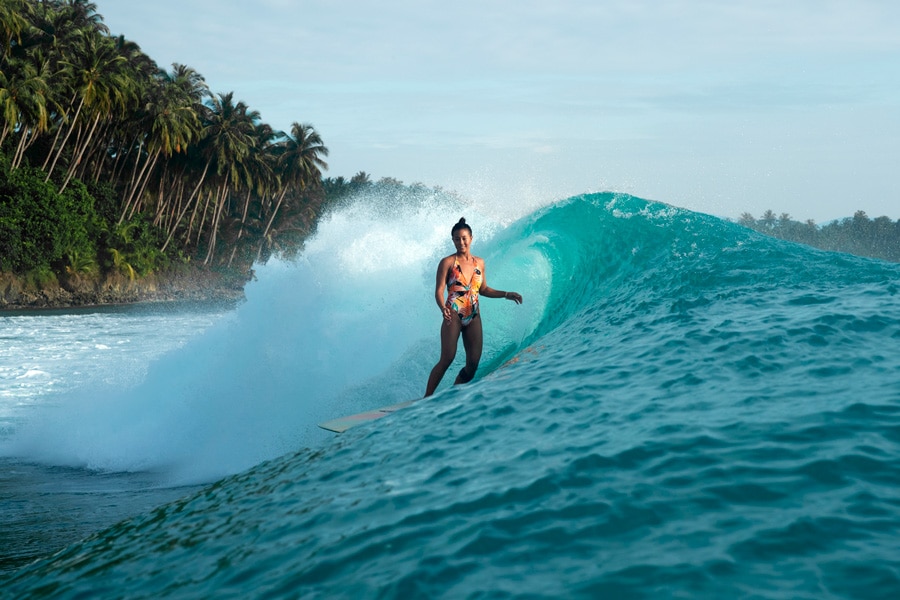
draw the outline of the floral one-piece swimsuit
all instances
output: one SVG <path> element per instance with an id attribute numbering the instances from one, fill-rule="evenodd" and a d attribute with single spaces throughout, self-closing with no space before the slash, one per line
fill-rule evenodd
<path id="1" fill-rule="evenodd" d="M 453 266 L 448 272 L 447 280 L 448 296 L 445 306 L 456 312 L 459 316 L 462 326 L 467 326 L 478 314 L 478 302 L 479 292 L 483 279 L 482 271 L 476 267 L 469 283 L 465 282 L 461 267 L 457 257 Z"/>

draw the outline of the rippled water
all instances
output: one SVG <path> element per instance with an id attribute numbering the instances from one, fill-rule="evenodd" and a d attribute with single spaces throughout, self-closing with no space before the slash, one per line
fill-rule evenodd
<path id="1" fill-rule="evenodd" d="M 436 355 L 436 313 L 427 302 L 435 258 L 452 250 L 434 234 L 434 214 L 405 215 L 395 236 L 405 268 L 389 272 L 390 282 L 405 276 L 401 297 L 381 270 L 353 271 L 360 262 L 337 256 L 371 219 L 327 222 L 300 266 L 265 269 L 229 323 L 215 327 L 155 363 L 136 387 L 116 398 L 131 419 L 154 414 L 145 405 L 167 388 L 177 400 L 178 423 L 161 417 L 130 446 L 111 434 L 118 418 L 93 427 L 91 444 L 76 436 L 61 441 L 71 468 L 98 475 L 118 466 L 177 485 L 215 478 L 219 450 L 229 476 L 100 531 L 51 557 L 10 574 L 3 588 L 18 596 L 362 597 L 887 598 L 900 594 L 900 319 L 897 266 L 775 241 L 717 219 L 626 196 L 590 195 L 548 207 L 479 239 L 474 251 L 487 259 L 490 286 L 521 291 L 527 303 L 483 302 L 487 346 L 480 379 L 466 386 L 451 388 L 380 420 L 333 438 L 315 431 L 316 421 L 417 396 Z M 14 464 L 59 464 L 60 451 L 36 443 L 28 417 L 7 434 Z M 216 372 L 219 407 L 195 391 Z M 179 452 L 159 452 L 149 440 L 162 429 Z M 60 432 L 50 411 L 37 430 Z M 226 392 L 250 379 L 239 395 Z"/>

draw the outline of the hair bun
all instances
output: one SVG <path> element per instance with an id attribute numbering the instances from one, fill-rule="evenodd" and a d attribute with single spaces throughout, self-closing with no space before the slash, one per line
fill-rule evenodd
<path id="1" fill-rule="evenodd" d="M 458 222 L 452 227 L 451 231 L 451 235 L 455 235 L 457 231 L 463 230 L 467 230 L 471 237 L 472 231 L 470 226 L 466 222 L 465 218 L 460 218 Z"/>
<path id="2" fill-rule="evenodd" d="M 459 219 L 458 224 L 466 224 L 466 221 L 464 217 Z"/>

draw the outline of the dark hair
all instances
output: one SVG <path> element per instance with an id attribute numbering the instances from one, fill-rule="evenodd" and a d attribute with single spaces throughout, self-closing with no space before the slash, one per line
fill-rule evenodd
<path id="1" fill-rule="evenodd" d="M 470 236 L 473 235 L 471 227 L 466 223 L 465 218 L 461 218 L 453 227 L 451 231 L 451 235 L 457 234 L 457 231 L 464 229 L 468 230 Z"/>

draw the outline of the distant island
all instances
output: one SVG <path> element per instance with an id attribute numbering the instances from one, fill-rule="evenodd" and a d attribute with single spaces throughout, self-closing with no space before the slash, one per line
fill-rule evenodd
<path id="1" fill-rule="evenodd" d="M 871 220 L 864 211 L 856 211 L 853 216 L 831 222 L 821 227 L 811 220 L 803 222 L 795 221 L 788 213 L 782 213 L 778 216 L 770 209 L 758 218 L 749 213 L 744 213 L 737 222 L 742 225 L 774 237 L 804 244 L 825 250 L 842 252 L 894 262 L 900 262 L 900 218 L 896 222 L 884 215 Z"/>

